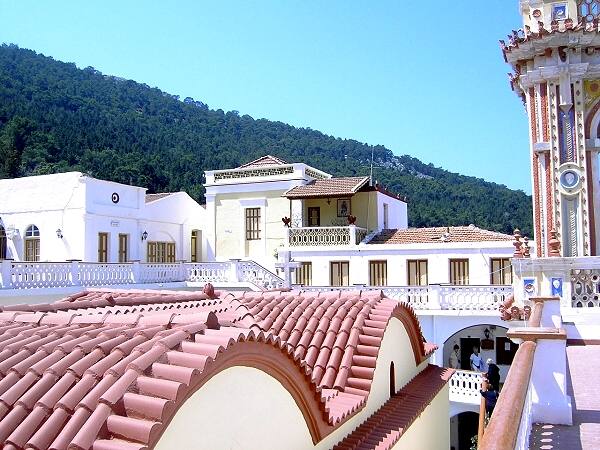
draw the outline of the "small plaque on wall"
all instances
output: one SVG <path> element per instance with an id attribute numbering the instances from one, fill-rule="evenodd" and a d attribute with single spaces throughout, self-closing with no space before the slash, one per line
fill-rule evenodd
<path id="1" fill-rule="evenodd" d="M 494 341 L 491 339 L 482 339 L 481 342 L 481 350 L 493 350 L 495 345 L 494 346 Z"/>

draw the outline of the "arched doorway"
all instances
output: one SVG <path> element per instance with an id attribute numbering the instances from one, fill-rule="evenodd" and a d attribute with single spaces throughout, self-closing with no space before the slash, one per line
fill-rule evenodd
<path id="1" fill-rule="evenodd" d="M 468 411 L 456 415 L 450 418 L 450 448 L 457 450 L 470 450 L 472 447 L 472 440 L 478 433 L 478 429 L 479 413 Z"/>

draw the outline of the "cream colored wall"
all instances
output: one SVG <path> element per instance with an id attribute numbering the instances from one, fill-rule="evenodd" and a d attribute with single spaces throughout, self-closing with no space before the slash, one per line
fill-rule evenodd
<path id="1" fill-rule="evenodd" d="M 427 408 L 409 428 L 393 448 L 395 450 L 448 450 L 450 446 L 449 396 L 449 387 L 447 384 L 437 395 Z"/>
<path id="2" fill-rule="evenodd" d="M 283 191 L 270 191 L 268 192 L 253 192 L 246 194 L 218 194 L 215 199 L 216 209 L 215 233 L 216 237 L 216 259 L 223 260 L 234 258 L 248 258 L 256 260 L 262 264 L 273 265 L 276 261 L 273 255 L 276 249 L 285 242 L 286 232 L 281 219 L 290 215 L 290 201 L 282 197 Z M 261 214 L 265 214 L 265 227 L 261 231 L 261 240 L 253 241 L 245 241 L 245 230 L 244 211 L 245 207 L 241 203 L 251 199 L 261 200 L 266 203 L 266 207 L 262 208 Z"/>
<path id="3" fill-rule="evenodd" d="M 351 197 L 351 214 L 357 217 L 356 225 L 363 228 L 367 228 L 367 211 L 368 209 L 369 227 L 370 230 L 377 227 L 377 192 L 360 192 Z M 337 217 L 337 198 L 330 198 L 330 204 L 327 204 L 327 199 L 309 199 L 305 200 L 304 209 L 304 214 L 306 218 L 305 225 L 308 226 L 308 207 L 320 207 L 321 221 L 321 226 L 346 226 L 348 223 L 346 217 Z"/>
<path id="4" fill-rule="evenodd" d="M 374 413 L 389 397 L 389 364 L 394 361 L 396 373 L 396 388 L 400 389 L 426 366 L 426 362 L 416 367 L 408 335 L 401 322 L 392 318 L 384 337 L 378 358 L 370 395 L 367 404 L 363 410 L 315 446 L 312 442 L 305 420 L 289 392 L 276 380 L 260 370 L 246 367 L 234 367 L 219 373 L 188 399 L 175 416 L 157 445 L 157 450 L 184 449 L 266 449 L 330 449 Z M 443 432 L 448 426 L 448 391 L 445 389 L 446 407 L 445 424 L 437 424 L 439 405 L 431 416 L 435 421 L 429 428 L 429 433 L 440 426 L 445 438 L 445 450 L 449 447 L 449 433 Z M 428 422 L 427 415 L 427 410 L 419 419 Z M 434 439 L 425 435 L 423 439 Z"/>

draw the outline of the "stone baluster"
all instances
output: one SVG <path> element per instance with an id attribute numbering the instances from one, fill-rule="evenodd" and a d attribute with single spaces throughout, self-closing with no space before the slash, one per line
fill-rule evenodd
<path id="1" fill-rule="evenodd" d="M 550 238 L 548 242 L 549 252 L 549 256 L 552 257 L 560 257 L 561 255 L 560 250 L 561 252 L 561 244 L 557 237 L 557 232 L 555 229 L 551 229 L 549 233 L 550 234 Z"/>
<path id="2" fill-rule="evenodd" d="M 132 263 L 132 283 L 136 284 L 141 282 L 141 269 L 140 261 L 138 260 L 133 260 Z"/>
<path id="3" fill-rule="evenodd" d="M 520 230 L 516 227 L 513 234 L 514 238 L 513 245 L 515 248 L 513 255 L 514 258 L 522 258 L 523 256 L 522 244 L 521 239 L 521 234 Z"/>
<path id="4" fill-rule="evenodd" d="M 442 291 L 441 286 L 436 284 L 432 284 L 428 286 L 427 305 L 426 309 L 437 310 L 441 309 Z"/>
<path id="5" fill-rule="evenodd" d="M 523 243 L 522 247 L 523 257 L 526 258 L 531 258 L 530 251 L 529 239 L 526 235 L 523 239 Z"/>
<path id="6" fill-rule="evenodd" d="M 12 288 L 12 265 L 13 259 L 5 259 L 1 261 L 0 270 L 0 276 L 1 280 L 0 287 L 4 289 L 8 289 Z"/>
<path id="7" fill-rule="evenodd" d="M 229 279 L 230 282 L 239 282 L 240 280 L 240 259 L 230 259 L 231 265 Z"/>

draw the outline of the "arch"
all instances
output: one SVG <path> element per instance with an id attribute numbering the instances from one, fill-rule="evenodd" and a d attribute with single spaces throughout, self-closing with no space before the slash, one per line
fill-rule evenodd
<path id="1" fill-rule="evenodd" d="M 7 237 L 5 229 L 2 223 L 0 223 L 0 260 L 6 259 L 7 255 Z"/>
<path id="2" fill-rule="evenodd" d="M 36 225 L 32 224 L 26 228 L 25 233 L 25 238 L 30 238 L 39 237 L 40 233 L 39 229 Z"/>
<path id="3" fill-rule="evenodd" d="M 598 129 L 600 125 L 600 100 L 598 100 L 588 111 L 585 121 L 584 131 L 586 139 L 593 139 L 600 138 L 600 134 Z"/>

